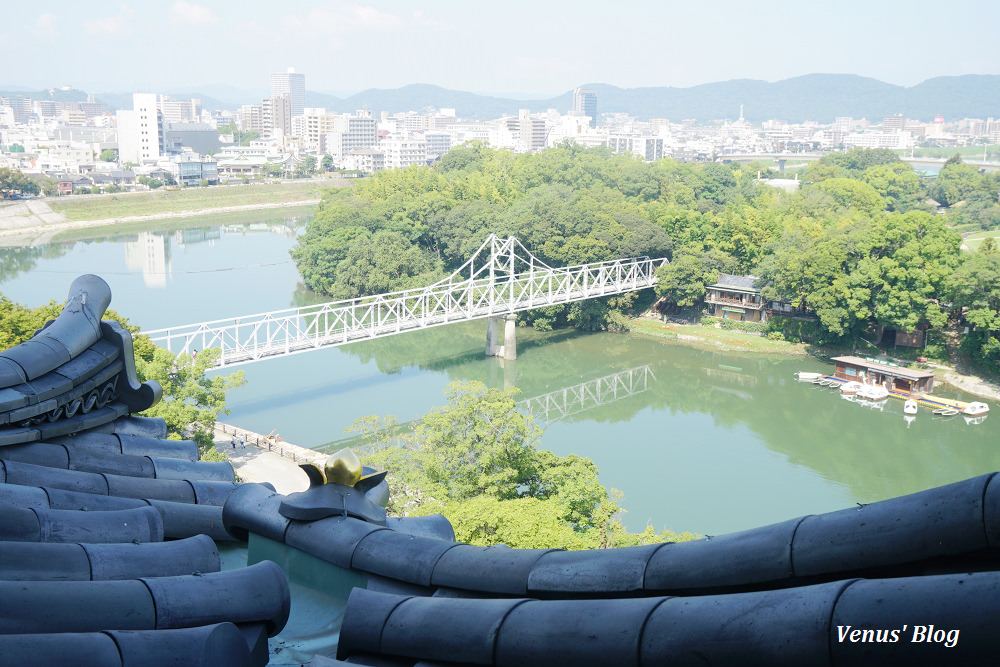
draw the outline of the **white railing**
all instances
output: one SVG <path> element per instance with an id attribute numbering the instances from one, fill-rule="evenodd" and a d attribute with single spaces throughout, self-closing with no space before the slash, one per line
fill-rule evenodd
<path id="1" fill-rule="evenodd" d="M 288 355 L 462 321 L 514 313 L 538 307 L 567 303 L 651 287 L 656 283 L 655 271 L 667 259 L 633 258 L 555 268 L 547 266 L 532 255 L 513 236 L 503 241 L 492 234 L 468 262 L 448 277 L 430 286 L 377 295 L 144 332 L 152 341 L 179 355 L 210 348 L 222 349 L 216 367 L 234 366 L 277 356 Z"/>

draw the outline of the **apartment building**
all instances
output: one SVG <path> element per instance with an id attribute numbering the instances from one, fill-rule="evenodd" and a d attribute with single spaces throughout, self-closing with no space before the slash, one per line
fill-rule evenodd
<path id="1" fill-rule="evenodd" d="M 355 149 L 375 147 L 378 142 L 377 123 L 371 111 L 365 110 L 359 110 L 352 114 L 343 114 L 332 116 L 331 128 L 323 137 L 324 144 L 321 148 L 321 152 L 329 153 L 336 159 L 342 159 Z"/>
<path id="2" fill-rule="evenodd" d="M 398 169 L 410 166 L 427 164 L 427 143 L 423 136 L 398 134 L 389 136 L 381 142 L 379 147 L 384 153 L 385 169 Z"/>

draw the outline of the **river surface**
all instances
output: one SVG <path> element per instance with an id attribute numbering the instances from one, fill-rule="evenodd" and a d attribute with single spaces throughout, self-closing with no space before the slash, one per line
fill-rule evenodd
<path id="1" fill-rule="evenodd" d="M 923 411 L 909 424 L 898 400 L 888 400 L 881 411 L 843 400 L 835 392 L 794 381 L 795 370 L 832 370 L 814 359 L 753 357 L 706 351 L 626 335 L 518 329 L 518 360 L 513 363 L 483 356 L 486 322 L 479 321 L 411 333 L 242 366 L 249 384 L 229 395 L 232 414 L 221 419 L 261 433 L 277 432 L 289 442 L 318 449 L 335 449 L 344 439 L 344 429 L 363 415 L 394 415 L 404 424 L 445 403 L 443 392 L 450 381 L 478 380 L 495 387 L 516 386 L 521 390 L 522 407 L 545 429 L 540 445 L 561 455 L 573 453 L 591 458 L 599 468 L 602 483 L 623 491 L 626 527 L 719 534 L 905 494 L 1000 469 L 1000 414 L 971 425 L 960 416 L 944 419 Z M 322 301 L 302 287 L 288 253 L 307 218 L 284 213 L 260 212 L 225 218 L 226 226 L 190 219 L 163 233 L 133 229 L 130 233 L 82 232 L 74 239 L 35 248 L 0 249 L 0 293 L 31 306 L 63 299 L 74 276 L 95 272 L 107 280 L 113 291 L 112 307 L 146 330 L 261 312 Z M 937 395 L 970 398 L 946 386 Z"/>

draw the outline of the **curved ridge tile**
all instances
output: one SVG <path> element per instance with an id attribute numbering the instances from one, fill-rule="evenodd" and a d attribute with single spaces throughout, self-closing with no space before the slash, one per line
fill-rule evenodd
<path id="1" fill-rule="evenodd" d="M 354 551 L 351 563 L 352 568 L 408 583 L 426 587 L 430 586 L 433 570 L 440 557 L 458 543 L 429 538 L 408 535 L 389 530 L 369 532 L 360 542 Z"/>
<path id="2" fill-rule="evenodd" d="M 237 540 L 246 542 L 250 532 L 278 542 L 285 542 L 285 533 L 291 521 L 279 513 L 279 507 L 284 497 L 264 484 L 240 484 L 227 499 L 222 509 L 222 519 L 225 530 Z"/>
<path id="3" fill-rule="evenodd" d="M 0 359 L 9 360 L 21 368 L 26 380 L 33 380 L 55 369 L 82 352 L 100 338 L 100 319 L 110 303 L 111 293 L 107 283 L 97 276 L 88 274 L 75 279 L 71 285 L 67 302 L 56 319 L 48 322 L 31 339 L 0 353 Z"/>
<path id="4" fill-rule="evenodd" d="M 741 586 L 788 579 L 793 576 L 791 557 L 792 540 L 802 517 L 768 526 L 699 540 L 666 544 L 652 555 L 645 573 L 645 591 L 679 592 L 686 590 Z"/>
<path id="5" fill-rule="evenodd" d="M 350 593 L 342 622 L 337 651 L 337 658 L 342 660 L 347 658 L 354 652 L 376 654 L 380 653 L 382 631 L 393 610 L 411 597 L 370 591 L 360 588 L 354 588 Z"/>
<path id="6" fill-rule="evenodd" d="M 829 639 L 834 665 L 892 665 L 945 664 L 952 665 L 993 664 L 996 660 L 996 626 L 1000 613 L 1000 572 L 975 573 L 857 581 L 844 591 L 837 602 L 832 618 Z M 855 629 L 899 630 L 898 641 L 882 642 L 839 640 L 846 627 L 848 635 Z M 919 641 L 929 633 L 946 641 Z M 955 641 L 953 647 L 946 646 L 950 631 L 959 631 L 950 636 Z"/>
<path id="7" fill-rule="evenodd" d="M 349 517 L 328 517 L 317 521 L 305 522 L 291 521 L 284 535 L 284 540 L 286 544 L 334 565 L 347 569 L 351 568 L 353 557 L 359 543 L 372 533 L 387 530 L 388 528 Z"/>
<path id="8" fill-rule="evenodd" d="M 125 580 L 148 576 L 177 576 L 203 573 L 218 572 L 221 567 L 218 549 L 210 536 L 199 535 L 184 539 L 168 542 L 109 544 L 84 543 L 79 545 L 85 552 L 90 564 L 90 579 L 95 580 Z"/>
<path id="9" fill-rule="evenodd" d="M 459 544 L 444 553 L 435 565 L 431 579 L 431 586 L 451 588 L 493 594 L 527 596 L 529 575 L 540 558 L 557 549 L 514 549 L 504 546 L 483 547 L 464 544 Z"/>
<path id="10" fill-rule="evenodd" d="M 122 661 L 118 646 L 112 637 L 102 632 L 80 633 L 63 632 L 50 634 L 0 634 L 0 654 L 13 665 L 31 665 L 39 667 L 70 665 L 77 667 L 121 667 Z"/>
<path id="11" fill-rule="evenodd" d="M 489 665 L 493 662 L 495 648 L 499 651 L 498 632 L 512 613 L 528 602 L 522 599 L 479 600 L 424 597 L 412 597 L 403 601 L 391 610 L 381 630 L 380 647 L 382 653 L 406 656 L 428 660 L 439 660 L 455 663 Z"/>
<path id="12" fill-rule="evenodd" d="M 252 661 L 248 646 L 242 631 L 230 621 L 214 624 L 190 628 L 148 631 L 107 631 L 107 635 L 113 639 L 120 651 L 124 665 L 158 665 L 167 655 L 174 664 L 192 667 L 239 667 L 264 664 Z"/>
<path id="13" fill-rule="evenodd" d="M 39 542 L 79 542 L 102 543 L 141 542 L 161 542 L 163 538 L 163 523 L 160 514 L 153 507 L 145 506 L 140 508 L 92 512 L 82 512 L 75 510 L 36 509 L 31 511 L 38 517 L 39 529 Z"/>
<path id="14" fill-rule="evenodd" d="M 574 551 L 552 551 L 541 556 L 533 566 L 528 578 L 528 591 L 532 594 L 584 594 L 631 593 L 643 590 L 644 578 L 649 560 L 663 544 L 657 544 L 614 549 Z"/>
<path id="15" fill-rule="evenodd" d="M 243 568 L 195 576 L 144 578 L 139 580 L 147 586 L 155 604 L 157 629 L 188 627 L 220 622 L 226 620 L 236 623 L 264 622 L 268 624 L 268 635 L 274 637 L 286 624 L 290 609 L 290 595 L 287 581 L 279 566 L 271 561 L 263 561 Z"/>
<path id="16" fill-rule="evenodd" d="M 2 540 L 0 544 L 0 572 L 4 581 L 62 581 L 75 580 L 80 581 L 91 580 L 90 561 L 84 548 L 80 544 L 57 543 L 20 542 Z"/>
<path id="17" fill-rule="evenodd" d="M 9 582 L 0 580 L 0 634 L 29 634 L 53 632 L 94 632 L 110 628 L 127 629 L 152 629 L 156 627 L 156 612 L 150 591 L 141 580 L 119 581 L 58 581 Z"/>
<path id="18" fill-rule="evenodd" d="M 933 557 L 983 549 L 988 545 L 984 528 L 983 499 L 990 474 L 912 494 L 840 511 L 806 517 L 799 526 L 792 545 L 792 557 L 796 576 L 804 576 L 853 571 L 859 569 L 912 562 Z"/>
<path id="19" fill-rule="evenodd" d="M 809 665 L 829 664 L 828 632 L 830 619 L 839 595 L 851 582 L 845 581 L 781 590 L 693 597 L 676 597 L 668 599 L 652 613 L 643 633 L 640 663 L 644 665 L 670 664 L 683 666 L 712 664 Z"/>
<path id="20" fill-rule="evenodd" d="M 497 634 L 495 665 L 522 665 L 526 667 L 559 664 L 570 664 L 584 667 L 610 665 L 638 665 L 643 628 L 651 614 L 662 602 L 662 598 L 639 598 L 639 599 L 528 601 L 514 608 L 504 620 Z"/>

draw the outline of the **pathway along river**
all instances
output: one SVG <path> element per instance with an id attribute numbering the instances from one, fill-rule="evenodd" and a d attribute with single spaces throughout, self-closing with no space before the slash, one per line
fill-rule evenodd
<path id="1" fill-rule="evenodd" d="M 450 381 L 473 379 L 498 387 L 514 382 L 528 398 L 549 394 L 550 405 L 582 385 L 592 390 L 619 379 L 617 396 L 607 389 L 603 406 L 590 401 L 573 415 L 537 415 L 547 426 L 540 445 L 561 455 L 576 453 L 596 461 L 603 484 L 624 491 L 625 524 L 634 531 L 646 526 L 718 534 L 904 494 L 1000 469 L 1000 413 L 979 424 L 967 424 L 961 416 L 945 420 L 922 411 L 912 423 L 905 422 L 901 403 L 890 399 L 882 412 L 840 399 L 837 393 L 794 381 L 795 370 L 829 370 L 821 362 L 800 358 L 762 358 L 709 352 L 622 335 L 561 331 L 542 334 L 519 328 L 518 359 L 513 365 L 483 356 L 486 323 L 475 321 L 243 366 L 249 385 L 230 394 L 228 421 L 261 433 L 277 432 L 290 442 L 313 448 L 336 447 L 346 427 L 360 416 L 392 414 L 405 423 L 444 403 L 442 391 Z M 138 231 L 55 243 L 37 248 L 0 249 L 0 293 L 30 306 L 63 299 L 74 276 L 89 272 L 100 274 L 113 287 L 112 307 L 146 329 L 266 311 L 322 300 L 302 288 L 288 252 L 307 218 L 263 212 L 207 221 L 188 220 L 168 232 Z M 633 392 L 621 389 L 631 370 Z"/>

